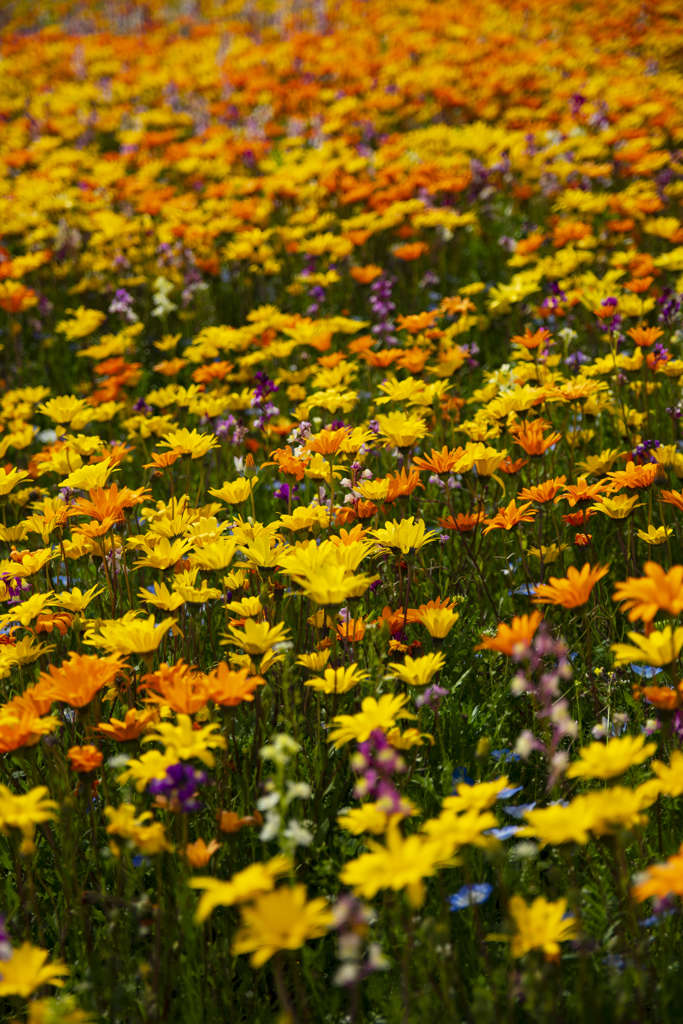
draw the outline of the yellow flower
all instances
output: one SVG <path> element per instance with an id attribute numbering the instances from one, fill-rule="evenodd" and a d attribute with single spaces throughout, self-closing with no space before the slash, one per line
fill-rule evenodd
<path id="1" fill-rule="evenodd" d="M 380 577 L 363 574 L 355 575 L 349 572 L 345 566 L 329 563 L 319 567 L 311 576 L 300 581 L 301 588 L 315 603 L 324 607 L 329 606 L 341 605 L 350 598 L 362 596 L 373 582 Z"/>
<path id="2" fill-rule="evenodd" d="M 172 612 L 185 603 L 185 599 L 181 594 L 170 591 L 166 584 L 157 582 L 153 584 L 153 588 L 151 591 L 141 588 L 138 593 L 138 599 L 142 602 L 147 603 L 168 612 Z"/>
<path id="3" fill-rule="evenodd" d="M 412 516 L 408 519 L 404 519 L 400 521 L 385 522 L 385 528 L 372 531 L 372 535 L 379 541 L 382 546 L 394 549 L 405 555 L 415 554 L 426 544 L 434 541 L 438 535 L 438 531 L 432 530 L 426 531 L 424 521 L 420 519 L 416 522 Z"/>
<path id="4" fill-rule="evenodd" d="M 153 614 L 146 620 L 125 617 L 118 621 L 101 623 L 99 634 L 94 627 L 87 631 L 84 638 L 85 643 L 114 653 L 119 652 L 125 655 L 134 653 L 143 655 L 154 653 L 169 629 L 178 621 L 172 618 L 166 618 L 156 624 Z"/>
<path id="5" fill-rule="evenodd" d="M 420 416 L 398 412 L 391 412 L 385 415 L 378 415 L 377 419 L 380 426 L 381 435 L 390 444 L 398 448 L 408 448 L 427 435 L 428 431 L 426 423 Z"/>
<path id="6" fill-rule="evenodd" d="M 28 942 L 24 942 L 20 948 L 14 951 L 10 959 L 2 962 L 2 968 L 0 974 L 0 996 L 17 996 L 27 1000 L 40 986 L 48 984 L 58 987 L 63 987 L 62 977 L 69 974 L 69 968 L 59 960 L 46 963 L 49 953 L 45 950 L 33 946 Z"/>
<path id="7" fill-rule="evenodd" d="M 640 529 L 637 532 L 638 537 L 650 546 L 660 545 L 666 542 L 667 538 L 673 534 L 673 528 L 662 526 L 656 528 L 650 523 L 647 532 Z"/>
<path id="8" fill-rule="evenodd" d="M 549 845 L 560 845 L 570 842 L 585 845 L 589 840 L 589 834 L 596 820 L 596 810 L 589 795 L 575 797 L 568 806 L 557 805 L 533 810 L 524 815 L 528 825 L 522 834 L 539 839 L 541 846 Z"/>
<path id="9" fill-rule="evenodd" d="M 44 786 L 36 787 L 24 794 L 15 795 L 5 786 L 0 783 L 0 833 L 7 835 L 7 829 L 16 829 L 21 832 L 24 838 L 24 852 L 32 852 L 32 842 L 35 831 L 35 825 L 40 824 L 56 817 L 54 810 L 58 806 L 56 802 L 47 798 L 49 790 Z"/>
<path id="10" fill-rule="evenodd" d="M 329 734 L 329 740 L 338 748 L 350 741 L 365 742 L 373 730 L 378 728 L 386 731 L 395 726 L 398 718 L 416 719 L 415 715 L 403 709 L 408 700 L 408 694 L 393 695 L 384 693 L 378 700 L 372 697 L 366 697 L 361 704 L 361 712 L 354 715 L 341 715 L 334 718 L 332 724 L 337 727 Z"/>
<path id="11" fill-rule="evenodd" d="M 513 895 L 510 900 L 509 908 L 516 930 L 511 939 L 511 952 L 514 958 L 520 958 L 533 949 L 542 949 L 547 960 L 553 960 L 559 957 L 561 942 L 575 938 L 578 934 L 578 927 L 576 919 L 567 915 L 567 899 L 561 899 L 554 902 L 547 901 L 544 897 L 539 897 L 529 906 L 521 896 Z"/>
<path id="12" fill-rule="evenodd" d="M 333 921 L 333 916 L 329 909 L 325 898 L 318 898 L 307 902 L 306 888 L 302 884 L 291 887 L 285 886 L 257 898 L 253 905 L 244 907 L 242 911 L 242 926 L 235 939 L 232 950 L 234 954 L 252 952 L 250 961 L 252 968 L 260 967 L 278 951 L 299 949 L 306 941 L 326 934 Z"/>
<path id="13" fill-rule="evenodd" d="M 85 412 L 88 407 L 87 402 L 72 395 L 65 395 L 49 399 L 48 401 L 39 405 L 37 410 L 58 424 L 66 424 L 71 423 L 73 419 Z"/>
<path id="14" fill-rule="evenodd" d="M 472 785 L 465 783 L 458 784 L 456 794 L 445 798 L 442 805 L 444 809 L 460 812 L 474 808 L 478 810 L 484 810 L 490 808 L 497 800 L 501 791 L 510 786 L 507 776 L 501 776 L 496 780 L 489 782 Z"/>
<path id="15" fill-rule="evenodd" d="M 359 683 L 368 678 L 368 673 L 359 669 L 357 664 L 353 663 L 347 667 L 331 668 L 326 669 L 323 677 L 318 676 L 306 681 L 305 685 L 325 694 L 342 694 L 347 692 Z"/>
<path id="16" fill-rule="evenodd" d="M 220 447 L 220 444 L 213 435 L 201 434 L 194 429 L 190 431 L 186 428 L 182 428 L 164 435 L 158 447 L 166 447 L 182 455 L 189 454 L 193 461 L 207 454 L 211 449 Z"/>
<path id="17" fill-rule="evenodd" d="M 368 839 L 367 844 L 371 852 L 362 854 L 359 858 L 348 862 L 343 866 L 339 877 L 343 884 L 351 886 L 357 895 L 371 900 L 381 889 L 406 890 L 412 907 L 420 907 L 424 901 L 425 893 L 423 879 L 436 873 L 439 859 L 438 848 L 423 835 L 418 834 L 402 837 L 397 827 L 390 827 L 386 835 L 386 847 Z"/>
<path id="18" fill-rule="evenodd" d="M 152 780 L 165 778 L 168 767 L 178 762 L 172 749 L 162 752 L 156 749 L 151 749 L 142 754 L 139 759 L 128 760 L 125 771 L 117 777 L 117 781 L 122 785 L 129 781 L 134 781 L 136 790 L 141 793 Z"/>
<path id="19" fill-rule="evenodd" d="M 606 780 L 619 776 L 633 766 L 643 763 L 656 751 L 656 743 L 645 744 L 645 738 L 642 734 L 635 737 L 628 735 L 611 739 L 609 743 L 594 742 L 588 747 L 581 747 L 580 759 L 570 764 L 566 773 L 567 779 L 580 777 Z"/>
<path id="20" fill-rule="evenodd" d="M 192 566 L 204 570 L 221 570 L 226 568 L 233 559 L 237 544 L 235 537 L 220 537 L 211 543 L 203 545 L 200 549 L 189 555 L 189 561 Z"/>
<path id="21" fill-rule="evenodd" d="M 83 612 L 91 601 L 98 595 L 103 592 L 104 588 L 95 586 L 83 593 L 78 587 L 74 587 L 71 592 L 64 591 L 56 596 L 57 604 L 68 611 L 77 614 Z"/>
<path id="22" fill-rule="evenodd" d="M 674 750 L 671 755 L 669 767 L 664 762 L 657 761 L 653 761 L 651 766 L 658 778 L 661 792 L 666 795 L 671 797 L 675 797 L 683 795 L 683 753 L 679 750 Z"/>
<path id="23" fill-rule="evenodd" d="M 418 621 L 425 626 L 430 635 L 434 638 L 442 639 L 447 636 L 450 631 L 459 618 L 459 613 L 447 607 L 437 607 L 435 608 L 427 608 L 420 613 Z"/>
<path id="24" fill-rule="evenodd" d="M 229 642 L 238 644 L 248 655 L 261 655 L 270 650 L 275 644 L 286 640 L 288 633 L 283 623 L 279 623 L 271 628 L 267 622 L 258 623 L 251 619 L 247 619 L 244 624 L 244 632 L 233 626 L 229 626 L 229 632 L 232 638 Z"/>
<path id="25" fill-rule="evenodd" d="M 601 512 L 612 519 L 619 520 L 626 519 L 634 509 L 642 506 L 636 503 L 638 500 L 638 494 L 630 498 L 623 494 L 617 496 L 613 499 L 603 497 L 601 502 L 590 507 L 590 512 Z"/>
<path id="26" fill-rule="evenodd" d="M 85 465 L 71 473 L 62 481 L 61 486 L 73 489 L 92 490 L 99 488 L 103 488 L 106 484 L 110 475 L 114 472 L 118 472 L 118 467 L 112 463 L 111 457 L 107 457 L 100 462 L 90 465 Z"/>
<path id="27" fill-rule="evenodd" d="M 4 468 L 0 468 L 0 496 L 5 496 L 11 492 L 15 485 L 28 477 L 28 472 L 12 468 L 9 472 Z"/>
<path id="28" fill-rule="evenodd" d="M 683 627 L 678 627 L 674 632 L 668 624 L 662 631 L 653 631 L 648 637 L 634 632 L 629 632 L 628 636 L 636 646 L 621 643 L 612 645 L 611 649 L 615 655 L 615 665 L 628 664 L 632 662 L 651 665 L 657 667 L 663 667 L 675 662 L 683 645 Z"/>
<path id="29" fill-rule="evenodd" d="M 92 333 L 99 328 L 106 318 L 106 314 L 98 310 L 90 309 L 80 306 L 77 310 L 69 309 L 65 312 L 71 315 L 71 319 L 58 322 L 55 330 L 64 334 L 69 341 L 80 339 Z"/>
<path id="30" fill-rule="evenodd" d="M 352 809 L 337 818 L 339 826 L 354 835 L 360 835 L 367 832 L 377 835 L 383 834 L 389 826 L 401 820 L 406 815 L 398 813 L 394 814 L 382 808 L 381 801 L 364 804 L 357 808 Z M 414 812 L 412 805 L 410 813 Z"/>
<path id="31" fill-rule="evenodd" d="M 205 890 L 199 901 L 194 919 L 197 924 L 203 923 L 217 906 L 230 906 L 252 901 L 257 897 L 273 890 L 277 878 L 290 872 L 293 868 L 293 860 L 279 853 L 269 861 L 254 863 L 236 874 L 227 882 L 208 876 L 202 876 L 191 879 L 188 883 L 191 888 Z"/>
<path id="32" fill-rule="evenodd" d="M 444 808 L 438 818 L 429 819 L 424 823 L 423 830 L 428 836 L 433 845 L 436 859 L 440 865 L 446 865 L 452 862 L 452 856 L 463 846 L 472 845 L 485 847 L 496 841 L 484 835 L 486 831 L 497 826 L 497 820 L 491 811 L 480 812 L 479 808 L 473 807 L 460 814 L 448 809 Z"/>
<path id="33" fill-rule="evenodd" d="M 4 625 L 18 621 L 26 628 L 47 607 L 51 606 L 55 603 L 54 598 L 51 594 L 35 594 L 26 600 L 15 606 L 8 612 L 0 616 L 0 624 Z"/>
<path id="34" fill-rule="evenodd" d="M 167 721 L 156 724 L 155 731 L 142 738 L 143 743 L 158 741 L 162 742 L 165 748 L 166 754 L 172 754 L 176 761 L 189 760 L 195 757 L 211 768 L 215 765 L 215 759 L 209 748 L 225 749 L 227 745 L 225 737 L 212 734 L 221 727 L 215 722 L 199 729 L 194 729 L 191 717 L 186 714 L 178 713 L 176 726 Z"/>
<path id="35" fill-rule="evenodd" d="M 408 685 L 425 686 L 430 682 L 434 675 L 442 669 L 445 663 L 445 658 L 443 654 L 436 652 L 414 659 L 410 655 L 405 656 L 404 664 L 390 663 L 389 668 L 391 674 L 398 677 Z"/>
<path id="36" fill-rule="evenodd" d="M 225 482 L 220 489 L 209 489 L 209 494 L 222 500 L 229 504 L 234 505 L 240 504 L 248 499 L 256 482 L 254 478 L 250 479 L 242 477 L 232 482 Z"/>
<path id="37" fill-rule="evenodd" d="M 145 545 L 143 549 L 144 557 L 139 559 L 135 563 L 136 568 L 147 566 L 153 568 L 164 570 L 178 562 L 192 546 L 190 541 L 178 538 L 171 543 L 168 538 L 163 537 L 152 547 Z"/>

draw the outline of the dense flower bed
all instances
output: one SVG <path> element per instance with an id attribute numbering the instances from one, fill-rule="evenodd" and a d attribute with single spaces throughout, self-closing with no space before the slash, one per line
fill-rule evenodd
<path id="1" fill-rule="evenodd" d="M 0 53 L 0 546 L 0 1017 L 35 1024 L 198 1022 L 676 1021 L 682 1004 L 683 788 L 683 535 L 683 217 L 683 24 L 671 0 L 609 4 L 432 0 L 248 3 L 6 5 Z"/>

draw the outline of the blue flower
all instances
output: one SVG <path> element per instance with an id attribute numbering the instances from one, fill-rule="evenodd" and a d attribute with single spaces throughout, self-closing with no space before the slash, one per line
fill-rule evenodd
<path id="1" fill-rule="evenodd" d="M 501 828 L 495 828 L 485 831 L 483 835 L 491 836 L 501 841 L 512 837 L 520 831 L 521 826 L 506 826 Z"/>
<path id="2" fill-rule="evenodd" d="M 456 893 L 449 897 L 449 903 L 452 911 L 457 911 L 465 909 L 469 906 L 479 905 L 487 901 L 493 891 L 493 887 L 487 883 L 481 883 L 472 885 L 465 885 Z"/>
<path id="3" fill-rule="evenodd" d="M 526 814 L 534 809 L 536 805 L 535 801 L 531 803 L 516 806 L 512 805 L 505 805 L 503 809 L 511 816 L 517 819 L 521 819 Z"/>
<path id="4" fill-rule="evenodd" d="M 452 773 L 453 790 L 455 790 L 458 785 L 463 783 L 469 786 L 474 786 L 474 780 L 468 773 L 466 766 L 457 766 Z"/>
<path id="5" fill-rule="evenodd" d="M 498 762 L 502 761 L 502 762 L 507 763 L 520 760 L 520 755 L 507 748 L 494 750 L 491 753 L 491 757 Z"/>
<path id="6" fill-rule="evenodd" d="M 525 787 L 521 786 L 517 786 L 515 787 L 508 787 L 502 790 L 498 794 L 498 799 L 502 799 L 504 800 L 509 799 L 520 791 Z"/>

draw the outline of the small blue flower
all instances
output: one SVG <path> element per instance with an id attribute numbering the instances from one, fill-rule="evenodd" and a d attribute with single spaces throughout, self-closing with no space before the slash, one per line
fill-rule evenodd
<path id="1" fill-rule="evenodd" d="M 505 805 L 503 809 L 511 816 L 517 819 L 521 819 L 526 814 L 534 809 L 536 805 L 535 801 L 531 803 L 516 806 L 512 805 Z"/>
<path id="2" fill-rule="evenodd" d="M 510 799 L 524 788 L 523 786 L 519 786 L 515 787 L 508 787 L 502 790 L 498 794 L 498 799 L 504 799 L 502 800 Z"/>
<path id="3" fill-rule="evenodd" d="M 468 773 L 466 766 L 457 766 L 452 773 L 453 790 L 455 790 L 457 786 L 463 783 L 469 786 L 474 786 L 474 780 Z"/>
<path id="4" fill-rule="evenodd" d="M 502 762 L 507 763 L 520 760 L 520 755 L 507 748 L 495 750 L 491 751 L 491 757 L 498 762 L 502 761 Z"/>
<path id="5" fill-rule="evenodd" d="M 483 835 L 491 836 L 499 840 L 505 840 L 514 836 L 521 830 L 521 826 L 507 826 L 500 828 L 495 828 L 485 831 Z"/>
<path id="6" fill-rule="evenodd" d="M 493 891 L 493 887 L 487 883 L 481 883 L 472 885 L 465 885 L 456 893 L 449 897 L 449 903 L 452 911 L 457 911 L 465 909 L 470 906 L 478 905 L 487 901 Z"/>

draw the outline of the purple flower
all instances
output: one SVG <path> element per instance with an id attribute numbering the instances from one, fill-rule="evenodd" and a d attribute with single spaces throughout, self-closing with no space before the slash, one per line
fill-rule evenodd
<path id="1" fill-rule="evenodd" d="M 418 708 L 425 706 L 429 707 L 432 711 L 437 711 L 439 707 L 442 698 L 451 692 L 437 684 L 433 684 L 425 689 L 425 691 L 417 697 L 416 702 Z"/>
<path id="2" fill-rule="evenodd" d="M 164 795 L 169 801 L 176 800 L 180 806 L 180 810 L 184 813 L 188 813 L 199 810 L 204 805 L 195 797 L 198 786 L 206 783 L 207 777 L 205 772 L 195 770 L 190 764 L 178 763 L 167 768 L 166 775 L 163 779 L 154 779 L 149 785 L 149 792 L 153 795 Z"/>
<path id="3" fill-rule="evenodd" d="M 10 936 L 6 928 L 4 916 L 0 914 L 0 961 L 9 961 L 13 955 L 13 950 Z"/>

